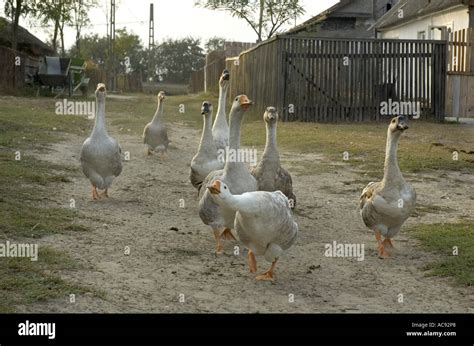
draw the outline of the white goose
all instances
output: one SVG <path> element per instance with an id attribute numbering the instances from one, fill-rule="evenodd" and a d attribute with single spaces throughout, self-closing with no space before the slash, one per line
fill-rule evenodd
<path id="1" fill-rule="evenodd" d="M 239 195 L 233 195 L 227 185 L 219 180 L 216 180 L 208 189 L 215 202 L 224 207 L 236 211 L 234 226 L 241 242 L 249 249 L 248 254 L 248 261 L 250 272 L 255 274 L 257 270 L 255 255 L 260 256 L 264 256 L 266 260 L 272 263 L 270 269 L 262 274 L 256 277 L 257 280 L 273 280 L 275 276 L 273 272 L 277 261 L 284 251 L 288 249 L 295 241 L 298 234 L 298 224 L 294 222 L 289 202 L 286 196 L 281 191 L 271 192 L 258 191 L 256 192 L 249 192 Z"/>
<path id="2" fill-rule="evenodd" d="M 289 200 L 292 210 L 296 204 L 296 198 L 293 192 L 292 181 L 291 175 L 285 169 L 281 167 L 277 143 L 277 131 L 278 113 L 274 107 L 268 107 L 265 112 L 263 118 L 266 125 L 266 145 L 261 159 L 257 166 L 252 171 L 252 173 L 258 181 L 259 191 L 282 191 Z"/>
<path id="3" fill-rule="evenodd" d="M 106 89 L 104 84 L 99 83 L 95 92 L 97 109 L 95 119 L 95 124 L 90 137 L 85 140 L 82 147 L 80 158 L 83 172 L 90 181 L 92 185 L 92 198 L 95 200 L 101 197 L 108 197 L 108 189 L 111 185 L 115 177 L 119 176 L 122 170 L 121 147 L 115 139 L 108 135 L 105 122 L 105 107 Z M 97 191 L 97 189 L 104 190 L 100 195 Z"/>
<path id="4" fill-rule="evenodd" d="M 152 121 L 145 126 L 143 134 L 143 138 L 144 142 L 147 146 L 147 152 L 149 156 L 154 150 L 160 153 L 162 157 L 166 156 L 167 151 L 169 143 L 166 126 L 163 119 L 164 109 L 165 91 L 160 91 L 157 96 L 158 100 L 158 106 Z"/>
<path id="5" fill-rule="evenodd" d="M 392 119 L 388 129 L 383 181 L 369 183 L 360 196 L 360 212 L 366 226 L 374 231 L 378 244 L 378 254 L 380 258 L 386 258 L 390 257 L 393 246 L 391 239 L 398 234 L 403 224 L 408 218 L 415 208 L 416 200 L 416 193 L 413 187 L 405 181 L 399 168 L 397 158 L 397 148 L 402 134 L 408 127 L 405 117 L 399 116 Z M 382 242 L 382 236 L 386 238 Z"/>
<path id="6" fill-rule="evenodd" d="M 229 145 L 229 127 L 227 121 L 225 109 L 226 107 L 226 102 L 227 94 L 230 82 L 230 74 L 228 70 L 224 70 L 219 80 L 219 96 L 217 113 L 212 130 L 212 133 L 218 152 L 222 153 L 226 150 Z"/>
<path id="7" fill-rule="evenodd" d="M 223 206 L 219 206 L 212 198 L 209 191 L 206 188 L 199 204 L 199 215 L 204 224 L 209 225 L 213 230 L 216 241 L 216 254 L 222 254 L 224 250 L 220 239 L 235 239 L 230 231 L 234 227 L 235 211 L 229 208 Z M 242 162 L 234 162 L 228 159 L 223 170 L 213 171 L 208 175 L 202 185 L 205 188 L 211 186 L 214 180 L 218 179 L 224 182 L 234 194 L 240 194 L 251 191 L 256 191 L 258 187 L 256 180 L 250 173 L 246 165 Z M 237 153 L 240 148 L 240 137 L 241 127 L 245 113 L 252 103 L 245 94 L 235 97 L 230 114 L 230 150 Z"/>
<path id="8" fill-rule="evenodd" d="M 197 154 L 193 158 L 191 162 L 190 176 L 190 180 L 193 186 L 198 189 L 198 194 L 204 180 L 210 172 L 222 169 L 224 166 L 225 162 L 218 159 L 217 149 L 212 136 L 212 121 L 213 107 L 209 102 L 204 101 L 201 109 L 201 113 L 204 117 L 204 122 L 202 135 Z"/>

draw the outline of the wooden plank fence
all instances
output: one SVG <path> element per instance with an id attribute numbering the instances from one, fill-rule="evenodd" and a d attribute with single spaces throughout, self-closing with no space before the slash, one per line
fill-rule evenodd
<path id="1" fill-rule="evenodd" d="M 389 40 L 369 39 L 361 40 L 279 36 L 243 53 L 237 58 L 227 60 L 227 67 L 231 72 L 231 95 L 245 93 L 256 101 L 257 111 L 262 112 L 268 106 L 276 106 L 283 121 L 339 122 L 346 121 L 354 122 L 380 120 L 382 102 L 392 103 L 396 102 L 405 107 L 408 115 L 419 107 L 421 111 L 421 118 L 442 121 L 444 117 L 447 64 L 447 43 L 443 41 L 399 40 Z"/>
<path id="2" fill-rule="evenodd" d="M 474 28 L 470 28 L 461 30 L 449 33 L 449 53 L 448 68 L 449 72 L 465 73 L 474 72 Z"/>

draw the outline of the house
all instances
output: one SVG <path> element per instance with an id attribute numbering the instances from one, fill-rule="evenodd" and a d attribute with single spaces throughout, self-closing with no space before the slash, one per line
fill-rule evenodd
<path id="1" fill-rule="evenodd" d="M 12 31 L 13 27 L 12 22 L 0 16 L 0 61 L 4 64 L 2 69 L 0 69 L 0 89 L 15 89 L 24 85 L 25 82 L 31 82 L 38 71 L 40 64 L 40 59 L 44 56 L 52 56 L 56 54 L 53 49 L 36 37 L 23 27 L 19 26 L 17 33 L 17 51 L 12 50 Z M 8 64 L 9 60 L 12 64 Z"/>
<path id="2" fill-rule="evenodd" d="M 377 37 L 387 39 L 444 40 L 448 42 L 448 47 L 446 101 L 446 115 L 455 118 L 474 118 L 474 100 L 471 96 L 474 89 L 474 0 L 402 0 L 376 22 L 373 27 L 377 33 Z"/>
<path id="3" fill-rule="evenodd" d="M 373 27 L 378 33 L 377 38 L 396 39 L 447 39 L 449 33 L 472 27 L 474 27 L 474 0 L 401 0 L 387 13 L 378 20 Z"/>
<path id="4" fill-rule="evenodd" d="M 315 37 L 342 38 L 375 38 L 375 30 L 372 28 L 374 23 L 392 9 L 392 8 L 399 0 L 342 0 L 332 7 L 290 30 L 285 33 L 287 35 L 293 35 Z"/>

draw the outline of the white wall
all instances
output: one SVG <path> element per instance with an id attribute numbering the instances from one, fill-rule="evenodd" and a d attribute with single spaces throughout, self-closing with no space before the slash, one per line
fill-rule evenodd
<path id="1" fill-rule="evenodd" d="M 441 39 L 441 34 L 439 30 L 434 30 L 432 36 L 430 36 L 429 29 L 430 26 L 448 26 L 454 31 L 469 28 L 469 16 L 467 7 L 466 7 L 439 14 L 434 14 L 428 17 L 422 19 L 409 22 L 400 27 L 386 31 L 381 32 L 379 35 L 380 38 L 393 39 L 418 39 L 418 33 L 421 31 L 425 31 L 426 35 L 426 39 Z"/>

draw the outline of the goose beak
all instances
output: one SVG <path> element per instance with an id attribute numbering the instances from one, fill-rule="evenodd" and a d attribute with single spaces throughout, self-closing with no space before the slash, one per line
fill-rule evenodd
<path id="1" fill-rule="evenodd" d="M 240 103 L 241 107 L 245 110 L 249 108 L 253 103 L 246 95 L 242 95 L 240 98 Z"/>
<path id="2" fill-rule="evenodd" d="M 201 109 L 202 112 L 201 113 L 202 115 L 206 114 L 210 112 L 210 106 L 212 106 L 208 103 L 207 102 L 203 103 L 203 105 Z"/>
<path id="3" fill-rule="evenodd" d="M 220 191 L 221 186 L 221 182 L 217 180 L 212 185 L 208 187 L 208 191 L 209 190 L 211 194 L 217 195 L 221 193 L 221 189 Z"/>
<path id="4" fill-rule="evenodd" d="M 229 71 L 225 70 L 224 71 L 222 75 L 222 79 L 226 81 L 228 81 L 230 79 L 230 75 Z"/>

